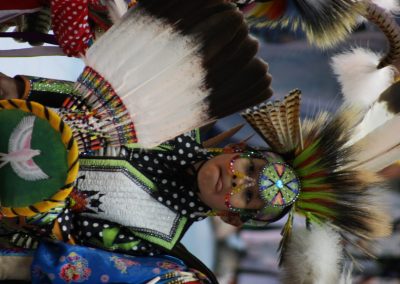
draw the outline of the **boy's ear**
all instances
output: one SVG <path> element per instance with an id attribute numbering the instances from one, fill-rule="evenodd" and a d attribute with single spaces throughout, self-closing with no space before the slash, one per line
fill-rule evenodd
<path id="1" fill-rule="evenodd" d="M 220 216 L 220 217 L 224 222 L 237 227 L 241 227 L 244 223 L 241 220 L 239 215 L 226 215 L 224 216 Z"/>

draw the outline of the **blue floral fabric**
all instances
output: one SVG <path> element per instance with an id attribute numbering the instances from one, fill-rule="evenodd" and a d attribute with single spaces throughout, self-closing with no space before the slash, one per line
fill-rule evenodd
<path id="1" fill-rule="evenodd" d="M 160 276 L 156 284 L 176 283 L 175 281 L 183 281 L 181 283 L 210 283 L 202 275 L 195 271 L 191 270 L 179 259 L 166 255 L 151 257 L 139 257 L 124 255 L 86 247 L 69 245 L 64 243 L 42 242 L 39 246 L 34 256 L 34 260 L 32 264 L 32 284 L 63 283 L 136 283 L 134 284 L 146 283 Z"/>

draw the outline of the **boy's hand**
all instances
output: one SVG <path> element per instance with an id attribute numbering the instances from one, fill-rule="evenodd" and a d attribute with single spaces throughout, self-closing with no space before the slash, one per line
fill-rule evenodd
<path id="1" fill-rule="evenodd" d="M 0 73 L 0 99 L 17 99 L 22 97 L 23 93 L 23 83 L 18 80 L 14 78 L 9 77 L 2 73 Z"/>

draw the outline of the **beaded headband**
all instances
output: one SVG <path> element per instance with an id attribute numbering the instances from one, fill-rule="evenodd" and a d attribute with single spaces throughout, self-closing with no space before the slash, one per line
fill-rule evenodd
<path id="1" fill-rule="evenodd" d="M 295 202 L 300 193 L 301 187 L 301 183 L 292 167 L 283 162 L 283 157 L 271 152 L 261 153 L 250 152 L 236 155 L 231 160 L 229 164 L 230 171 L 233 175 L 233 180 L 232 189 L 225 197 L 225 204 L 230 212 L 239 214 L 243 220 L 247 220 L 252 219 L 258 221 L 266 221 L 273 220 Z M 232 205 L 231 199 L 235 194 L 239 194 L 246 189 L 254 186 L 258 186 L 258 192 L 261 199 L 265 202 L 265 206 L 259 210 L 238 208 Z M 235 161 L 240 158 L 248 159 L 257 158 L 265 160 L 266 164 L 262 168 L 259 173 L 257 179 L 235 169 Z"/>

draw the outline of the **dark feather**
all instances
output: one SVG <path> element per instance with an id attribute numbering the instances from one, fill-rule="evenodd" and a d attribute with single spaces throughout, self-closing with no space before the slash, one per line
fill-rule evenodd
<path id="1" fill-rule="evenodd" d="M 207 72 L 205 84 L 212 92 L 208 99 L 210 106 L 210 117 L 221 117 L 227 115 L 263 101 L 273 95 L 269 87 L 271 79 L 267 72 L 267 65 L 254 57 L 257 53 L 258 45 L 257 41 L 249 37 L 248 28 L 243 19 L 243 15 L 232 5 L 222 1 L 209 1 L 195 0 L 189 2 L 176 0 L 174 1 L 163 1 L 156 6 L 156 1 L 144 1 L 141 6 L 158 17 L 163 18 L 177 27 L 182 34 L 195 36 L 203 42 L 202 52 L 203 56 L 203 64 Z"/>
<path id="2" fill-rule="evenodd" d="M 387 108 L 388 112 L 390 112 L 394 114 L 398 114 L 400 111 L 400 96 L 399 98 L 400 92 L 400 81 L 396 81 L 396 82 L 383 92 L 378 99 L 378 102 L 386 103 Z"/>
<path id="3" fill-rule="evenodd" d="M 233 39 L 231 44 L 225 48 L 227 50 L 222 50 L 219 55 L 214 58 L 213 61 L 205 63 L 205 67 L 209 70 L 206 81 L 209 87 L 210 86 L 218 87 L 224 84 L 226 80 L 230 79 L 233 75 L 244 67 L 252 57 L 254 57 L 257 52 L 258 48 L 258 43 L 253 39 L 247 37 L 248 32 L 247 27 L 243 26 L 241 31 L 237 33 L 245 33 L 246 39 L 240 34 L 240 41 Z M 233 46 L 231 45 L 236 44 Z"/>

